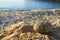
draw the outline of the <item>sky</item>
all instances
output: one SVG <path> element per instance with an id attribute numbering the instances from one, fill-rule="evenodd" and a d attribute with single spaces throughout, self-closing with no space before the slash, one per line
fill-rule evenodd
<path id="1" fill-rule="evenodd" d="M 20 5 L 23 6 L 25 2 L 24 0 L 0 0 L 0 7 L 12 7 L 13 5 L 16 6 Z"/>
<path id="2" fill-rule="evenodd" d="M 34 1 L 30 0 L 0 0 L 0 8 L 4 8 L 11 9 L 20 9 L 18 8 L 23 9 L 31 9 L 42 8 L 55 8 L 60 7 L 60 4 L 53 3 L 49 2 L 37 1 L 37 2 L 33 0 Z M 50 7 L 48 7 L 48 6 L 49 6 Z"/>

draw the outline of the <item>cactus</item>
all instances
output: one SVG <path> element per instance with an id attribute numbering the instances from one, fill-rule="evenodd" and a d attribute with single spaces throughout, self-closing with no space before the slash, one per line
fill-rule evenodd
<path id="1" fill-rule="evenodd" d="M 50 32 L 51 30 L 52 32 L 53 26 L 51 25 L 52 24 L 47 22 L 41 21 L 36 23 L 35 22 L 33 29 L 37 32 L 42 34 L 46 34 Z"/>

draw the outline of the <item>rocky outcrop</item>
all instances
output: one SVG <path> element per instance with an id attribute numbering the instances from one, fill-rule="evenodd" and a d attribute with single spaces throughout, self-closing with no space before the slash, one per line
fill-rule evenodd
<path id="1" fill-rule="evenodd" d="M 27 21 L 34 20 L 32 21 L 41 20 L 48 20 L 56 18 L 60 16 L 60 9 L 50 9 L 44 10 L 40 9 L 42 10 L 27 10 L 23 11 L 25 10 L 15 11 L 0 11 L 0 19 L 2 28 L 4 26 L 5 26 L 15 23 L 19 22 L 20 21 Z M 20 15 L 22 15 L 22 17 L 17 18 L 16 15 L 16 13 Z M 48 17 L 47 18 L 47 16 L 48 16 Z M 49 17 L 50 17 L 50 18 L 49 19 Z M 51 17 L 52 17 L 52 18 L 51 19 Z"/>
<path id="2" fill-rule="evenodd" d="M 9 12 L 10 11 L 5 12 L 1 12 L 0 16 L 5 17 L 3 18 L 7 18 L 3 20 L 4 19 L 0 20 L 2 23 L 3 21 L 2 25 L 4 22 L 4 25 L 2 29 L 0 31 L 0 39 L 3 40 L 42 40 L 40 39 L 44 40 L 43 39 L 47 40 L 51 40 L 49 39 L 53 40 L 57 39 L 56 40 L 58 39 L 59 40 L 60 36 L 59 37 L 60 33 L 60 29 L 59 31 L 60 27 L 60 9 L 51 9 L 49 10 L 34 10 L 20 11 L 15 11 L 11 12 L 13 11 Z M 15 13 L 19 14 L 20 15 L 21 13 L 22 16 L 18 18 L 16 18 L 16 14 Z M 7 13 L 7 14 L 6 15 L 6 13 Z M 12 13 L 14 14 L 11 14 Z M 53 30 L 53 31 L 52 32 L 52 30 Z"/>

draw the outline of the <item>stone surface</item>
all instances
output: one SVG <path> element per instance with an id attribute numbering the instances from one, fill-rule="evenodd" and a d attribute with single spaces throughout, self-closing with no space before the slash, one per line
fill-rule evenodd
<path id="1" fill-rule="evenodd" d="M 0 31 L 0 39 L 2 40 L 6 40 L 4 39 L 8 40 L 6 39 L 11 40 L 51 40 L 49 39 L 54 40 L 59 40 L 60 36 L 60 14 L 59 16 L 60 12 L 59 11 L 60 9 L 51 9 L 47 10 L 25 10 L 21 11 L 23 10 L 17 11 L 0 11 L 0 21 L 3 23 L 1 24 L 0 25 L 2 29 Z M 54 28 L 53 31 L 46 35 L 38 33 L 37 33 L 33 30 L 33 26 L 35 23 L 40 21 L 40 20 L 51 23 L 53 25 L 54 25 L 55 30 Z M 23 17 L 18 18 L 16 17 L 16 13 L 23 15 L 21 16 Z M 23 21 L 23 22 L 22 23 L 22 21 Z M 21 28 L 22 27 L 24 28 Z M 43 30 L 43 29 L 42 28 L 42 30 Z M 47 29 L 46 28 L 46 30 L 47 30 Z M 28 30 L 28 31 L 27 32 L 27 30 Z M 56 34 L 55 35 L 55 33 L 56 33 Z M 12 36 L 11 37 L 11 35 L 12 35 Z M 59 35 L 59 36 L 58 37 L 58 35 Z M 9 37 L 9 38 L 8 39 L 8 37 Z"/>

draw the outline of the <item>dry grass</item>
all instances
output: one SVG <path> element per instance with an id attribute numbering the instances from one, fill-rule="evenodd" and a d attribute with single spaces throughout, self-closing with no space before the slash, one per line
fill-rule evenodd
<path id="1" fill-rule="evenodd" d="M 29 14 L 32 17 L 32 19 L 30 19 L 30 22 L 27 21 L 27 22 L 23 21 L 15 24 L 11 24 L 11 25 L 6 26 L 4 28 L 0 30 L 0 40 L 50 40 L 49 36 L 48 35 L 43 35 L 43 34 L 37 33 L 33 30 L 33 26 L 34 26 L 35 22 L 41 22 L 41 21 L 39 21 L 40 19 L 47 22 L 50 22 L 51 24 L 54 25 L 55 27 L 59 27 L 60 26 L 60 16 L 56 15 L 55 11 L 54 13 L 52 13 L 51 15 L 47 15 L 46 13 L 45 15 L 40 15 L 40 13 L 42 14 L 42 13 L 44 13 L 44 11 L 41 12 L 38 12 L 38 14 L 37 13 L 36 14 L 34 12 L 37 12 L 37 11 L 35 11 L 33 12 L 33 15 L 31 15 Z M 37 21 L 34 21 L 33 18 L 35 18 L 36 17 L 37 18 Z M 49 12 L 48 14 L 50 14 Z M 34 15 L 34 17 L 33 16 Z M 38 15 L 36 16 L 36 15 Z M 38 17 L 38 16 L 40 16 Z M 40 10 L 39 10 L 40 11 Z M 26 12 L 27 12 L 27 11 Z M 46 11 L 45 12 L 46 12 Z M 25 13 L 25 12 L 24 12 Z M 28 12 L 29 13 L 29 12 Z M 59 12 L 58 12 L 59 13 Z M 32 13 L 31 14 L 32 14 Z M 3 14 L 2 14 L 3 15 Z M 11 14 L 12 15 L 12 14 Z M 27 16 L 27 15 L 26 16 Z M 42 17 L 41 17 L 42 16 Z"/>
<path id="2" fill-rule="evenodd" d="M 8 26 L 5 28 L 1 30 L 0 31 L 0 39 L 3 40 L 37 40 L 44 39 L 48 40 L 48 39 L 47 35 L 43 35 L 35 32 L 33 29 L 33 25 L 30 24 L 32 23 L 21 22 L 19 23 L 13 24 L 9 26 Z"/>

